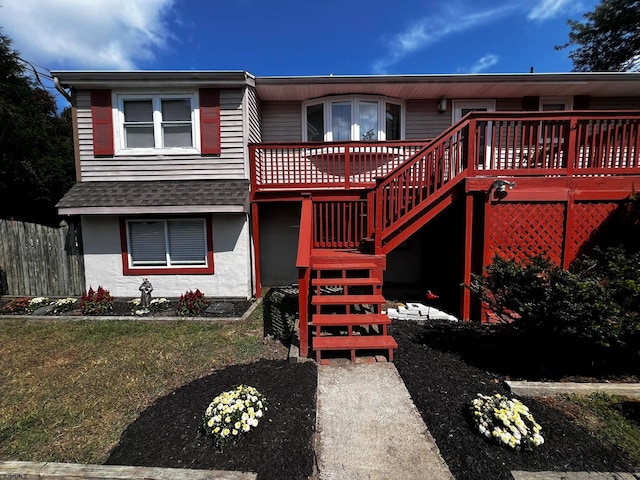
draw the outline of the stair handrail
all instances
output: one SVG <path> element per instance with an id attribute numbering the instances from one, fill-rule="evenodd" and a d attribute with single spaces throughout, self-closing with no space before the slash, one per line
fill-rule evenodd
<path id="1" fill-rule="evenodd" d="M 476 122 L 474 118 L 474 112 L 470 112 L 459 121 L 444 131 L 411 158 L 393 170 L 384 179 L 379 179 L 377 184 L 373 191 L 373 208 L 370 204 L 370 212 L 374 212 L 375 218 L 374 224 L 376 229 L 374 234 L 376 251 L 380 251 L 383 239 L 396 228 L 398 223 L 402 218 L 385 226 L 383 192 L 389 191 L 391 184 L 411 170 L 419 163 L 438 150 L 449 150 L 444 147 L 446 143 L 452 141 L 456 143 L 463 140 L 463 132 L 469 126 L 467 136 L 464 140 L 470 146 L 475 145 L 475 130 Z M 464 157 L 449 155 L 448 160 L 447 178 L 441 178 L 440 185 L 434 184 L 434 191 L 426 196 L 431 197 L 438 191 L 447 185 L 455 178 L 457 179 L 467 175 L 468 166 L 466 162 L 468 151 L 459 151 L 465 153 Z M 418 178 L 428 176 L 431 181 L 431 172 L 427 165 L 425 171 L 419 173 Z M 453 166 L 454 161 L 458 163 L 457 168 Z"/>
<path id="2" fill-rule="evenodd" d="M 378 181 L 369 198 L 373 199 L 373 205 L 369 204 L 369 211 L 375 215 L 376 252 L 380 249 L 384 240 L 416 216 L 425 205 L 446 193 L 445 188 L 450 188 L 466 177 L 475 176 L 479 171 L 493 176 L 503 171 L 510 175 L 540 175 L 631 174 L 640 174 L 640 138 L 639 129 L 640 111 L 607 111 L 583 110 L 554 112 L 470 112 L 405 162 Z M 507 125 L 505 142 L 502 122 L 511 122 L 519 132 L 510 137 Z M 529 157 L 517 165 L 512 162 L 527 149 Z M 503 157 L 495 157 L 496 152 L 505 154 L 512 163 L 502 166 Z M 543 161 L 531 163 L 531 151 L 535 155 L 543 154 Z M 599 164 L 591 158 L 596 150 L 602 158 Z M 528 146 L 525 142 L 525 124 L 531 137 Z M 518 146 L 513 143 L 516 139 L 522 143 Z M 522 152 L 515 152 L 519 146 Z"/>

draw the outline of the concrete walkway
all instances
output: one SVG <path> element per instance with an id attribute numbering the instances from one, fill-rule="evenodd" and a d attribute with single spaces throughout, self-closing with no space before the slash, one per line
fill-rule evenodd
<path id="1" fill-rule="evenodd" d="M 383 480 L 394 479 L 413 480 L 453 480 L 454 478 L 441 457 L 434 440 L 426 427 L 394 365 L 390 363 L 349 364 L 320 366 L 318 370 L 316 451 L 319 480 Z"/>

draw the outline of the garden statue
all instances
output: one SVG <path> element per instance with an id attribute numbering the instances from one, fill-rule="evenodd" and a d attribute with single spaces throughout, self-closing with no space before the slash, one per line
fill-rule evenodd
<path id="1" fill-rule="evenodd" d="M 148 309 L 151 301 L 151 292 L 153 291 L 153 287 L 146 277 L 144 278 L 142 283 L 139 288 L 141 292 L 141 299 L 140 306 L 145 309 Z"/>

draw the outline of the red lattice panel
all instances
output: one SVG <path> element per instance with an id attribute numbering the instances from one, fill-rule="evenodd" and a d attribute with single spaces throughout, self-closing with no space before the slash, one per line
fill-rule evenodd
<path id="1" fill-rule="evenodd" d="M 490 262 L 496 253 L 504 258 L 519 261 L 538 255 L 544 255 L 557 264 L 561 264 L 565 215 L 565 203 L 520 203 L 506 202 L 492 205 L 489 212 L 489 221 L 487 227 L 487 237 L 486 247 Z"/>
<path id="2" fill-rule="evenodd" d="M 616 202 L 577 202 L 574 204 L 573 217 L 573 231 L 569 232 L 568 248 L 567 252 L 569 263 L 573 262 L 579 254 L 582 247 L 589 241 L 591 237 L 596 231 L 610 216 L 615 211 L 619 204 Z"/>

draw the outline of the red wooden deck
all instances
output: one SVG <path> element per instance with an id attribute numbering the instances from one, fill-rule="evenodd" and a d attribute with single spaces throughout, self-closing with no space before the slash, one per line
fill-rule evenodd
<path id="1" fill-rule="evenodd" d="M 290 200 L 307 191 L 303 199 L 298 254 L 300 297 L 300 354 L 307 355 L 308 329 L 320 305 L 378 304 L 377 291 L 381 284 L 384 256 L 412 235 L 461 196 L 465 196 L 465 238 L 464 281 L 469 282 L 472 269 L 474 212 L 478 209 L 476 192 L 484 193 L 484 264 L 490 261 L 488 249 L 524 243 L 562 243 L 562 250 L 555 259 L 566 268 L 578 250 L 580 241 L 569 237 L 580 231 L 590 232 L 614 204 L 640 188 L 640 112 L 610 112 L 575 111 L 571 112 L 472 112 L 432 141 L 397 143 L 263 144 L 251 146 L 252 202 Z M 337 272 L 342 281 L 342 298 L 327 299 L 317 293 L 332 280 L 323 277 L 322 270 Z M 321 350 L 348 346 L 352 331 L 349 326 L 349 335 L 336 341 L 325 340 L 319 330 L 313 348 Z M 555 228 L 523 227 L 504 229 L 499 222 L 506 218 L 529 219 L 530 225 L 552 221 Z M 380 339 L 367 342 L 353 339 L 351 352 L 370 344 L 392 344 Z M 374 290 L 363 298 L 348 293 L 355 286 L 369 286 Z M 517 185 L 514 189 L 502 192 L 495 182 L 497 176 Z M 544 236 L 520 239 L 522 228 L 542 231 Z M 586 201 L 605 203 L 595 214 L 581 207 Z M 370 256 L 358 253 L 357 248 L 365 238 L 370 239 Z M 463 294 L 463 318 L 469 318 L 469 295 Z M 346 274 L 364 269 L 365 275 Z M 348 325 L 362 320 L 347 319 Z"/>

